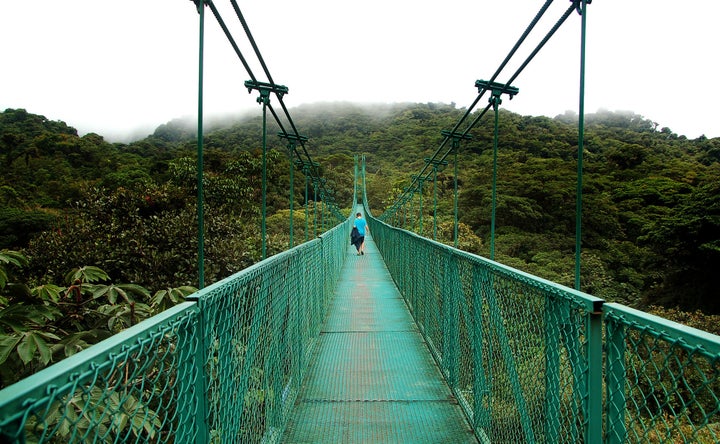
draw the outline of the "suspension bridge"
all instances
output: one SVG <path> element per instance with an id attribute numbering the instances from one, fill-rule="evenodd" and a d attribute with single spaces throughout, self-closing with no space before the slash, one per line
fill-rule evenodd
<path id="1" fill-rule="evenodd" d="M 497 83 L 497 77 L 552 1 L 547 1 L 490 80 L 477 80 L 478 95 L 455 127 L 442 132 L 441 145 L 394 203 L 382 215 L 375 215 L 365 192 L 365 159 L 355 169 L 355 188 L 350 214 L 343 214 L 332 201 L 332 195 L 284 103 L 287 88 L 274 82 L 235 0 L 230 0 L 268 79 L 264 83 L 252 72 L 213 1 L 194 0 L 200 19 L 200 97 L 198 115 L 198 261 L 200 290 L 182 303 L 1 391 L 0 396 L 0 442 L 306 443 L 369 442 L 530 443 L 717 442 L 720 437 L 719 337 L 580 292 L 579 260 L 581 228 L 583 109 L 579 112 L 576 288 L 569 288 L 494 262 L 494 190 L 490 258 L 479 257 L 395 226 L 406 205 L 436 176 L 438 167 L 453 161 L 457 173 L 457 153 L 479 119 L 492 109 L 495 117 L 494 149 L 497 153 L 497 113 L 503 95 L 518 94 L 512 82 L 574 11 L 584 20 L 589 0 L 575 0 L 507 83 Z M 263 261 L 225 279 L 205 287 L 203 273 L 202 144 L 202 38 L 205 8 L 210 9 L 251 77 L 244 86 L 258 92 L 263 114 L 263 160 L 265 155 L 267 112 L 277 121 L 291 157 L 291 211 L 294 167 L 306 176 L 305 199 L 308 203 L 308 183 L 338 221 L 335 226 L 296 245 L 293 238 L 285 252 L 266 258 L 263 197 Z M 355 210 L 366 214 L 369 224 L 367 254 L 358 257 L 348 243 Z M 466 120 L 485 93 L 489 103 L 472 123 Z M 273 108 L 271 97 L 280 104 L 282 113 Z M 457 180 L 454 213 L 457 228 Z"/>

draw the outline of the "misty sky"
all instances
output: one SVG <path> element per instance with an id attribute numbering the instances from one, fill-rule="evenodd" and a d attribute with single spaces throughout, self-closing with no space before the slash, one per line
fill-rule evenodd
<path id="1" fill-rule="evenodd" d="M 284 102 L 291 108 L 305 103 L 329 101 L 378 102 L 455 102 L 459 108 L 469 106 L 477 94 L 475 79 L 489 79 L 541 6 L 544 0 L 427 0 L 367 0 L 361 3 L 332 0 L 238 1 L 275 81 L 290 88 Z M 127 140 L 130 134 L 140 138 L 152 132 L 157 126 L 175 118 L 196 116 L 198 95 L 198 15 L 190 0 L 0 0 L 0 55 L 0 109 L 19 108 L 65 122 L 84 133 L 96 132 L 112 140 Z M 633 111 L 681 135 L 720 137 L 720 122 L 714 115 L 720 97 L 720 68 L 715 47 L 720 40 L 720 2 L 713 0 L 683 2 L 676 0 L 595 0 L 588 7 L 588 24 L 586 113 L 601 109 Z M 574 14 L 512 85 L 521 91 L 511 102 L 505 98 L 502 107 L 518 113 L 553 116 L 578 108 L 580 16 Z M 205 115 L 261 111 L 242 83 L 249 78 L 211 13 L 206 9 L 205 64 Z M 556 0 L 531 41 L 497 80 L 504 83 L 570 4 L 567 0 Z M 228 0 L 215 0 L 247 59 L 255 60 Z M 258 64 L 252 66 L 260 81 L 266 81 Z"/>

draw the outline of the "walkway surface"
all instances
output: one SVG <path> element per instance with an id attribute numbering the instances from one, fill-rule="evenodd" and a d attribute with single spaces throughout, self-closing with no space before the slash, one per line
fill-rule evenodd
<path id="1" fill-rule="evenodd" d="M 287 443 L 477 443 L 462 412 L 429 352 L 372 239 L 368 236 L 365 255 L 357 256 L 352 246 L 345 264 L 309 369 L 283 439 Z"/>

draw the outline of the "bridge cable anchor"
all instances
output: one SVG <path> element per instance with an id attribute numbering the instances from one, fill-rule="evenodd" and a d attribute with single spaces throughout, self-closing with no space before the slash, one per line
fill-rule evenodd
<path id="1" fill-rule="evenodd" d="M 519 93 L 519 88 L 496 82 L 491 82 L 483 80 L 477 80 L 475 83 L 479 93 L 486 91 L 491 91 L 491 96 L 489 100 L 495 110 L 502 103 L 501 96 L 503 94 L 508 94 L 510 99 L 510 100 Z"/>
<path id="2" fill-rule="evenodd" d="M 280 99 L 289 92 L 288 88 L 285 86 L 272 83 L 260 82 L 252 80 L 244 81 L 244 86 L 248 89 L 248 93 L 250 93 L 255 89 L 259 91 L 260 95 L 256 101 L 260 104 L 269 104 L 269 99 L 270 93 L 275 93 L 278 97 Z"/>

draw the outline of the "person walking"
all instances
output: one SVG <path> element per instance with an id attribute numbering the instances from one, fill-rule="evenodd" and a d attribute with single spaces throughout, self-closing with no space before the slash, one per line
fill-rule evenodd
<path id="1" fill-rule="evenodd" d="M 357 250 L 359 255 L 364 255 L 365 239 L 366 232 L 369 232 L 369 227 L 365 219 L 362 218 L 362 213 L 358 212 L 354 221 L 354 226 L 357 230 L 359 236 L 355 244 Z"/>

